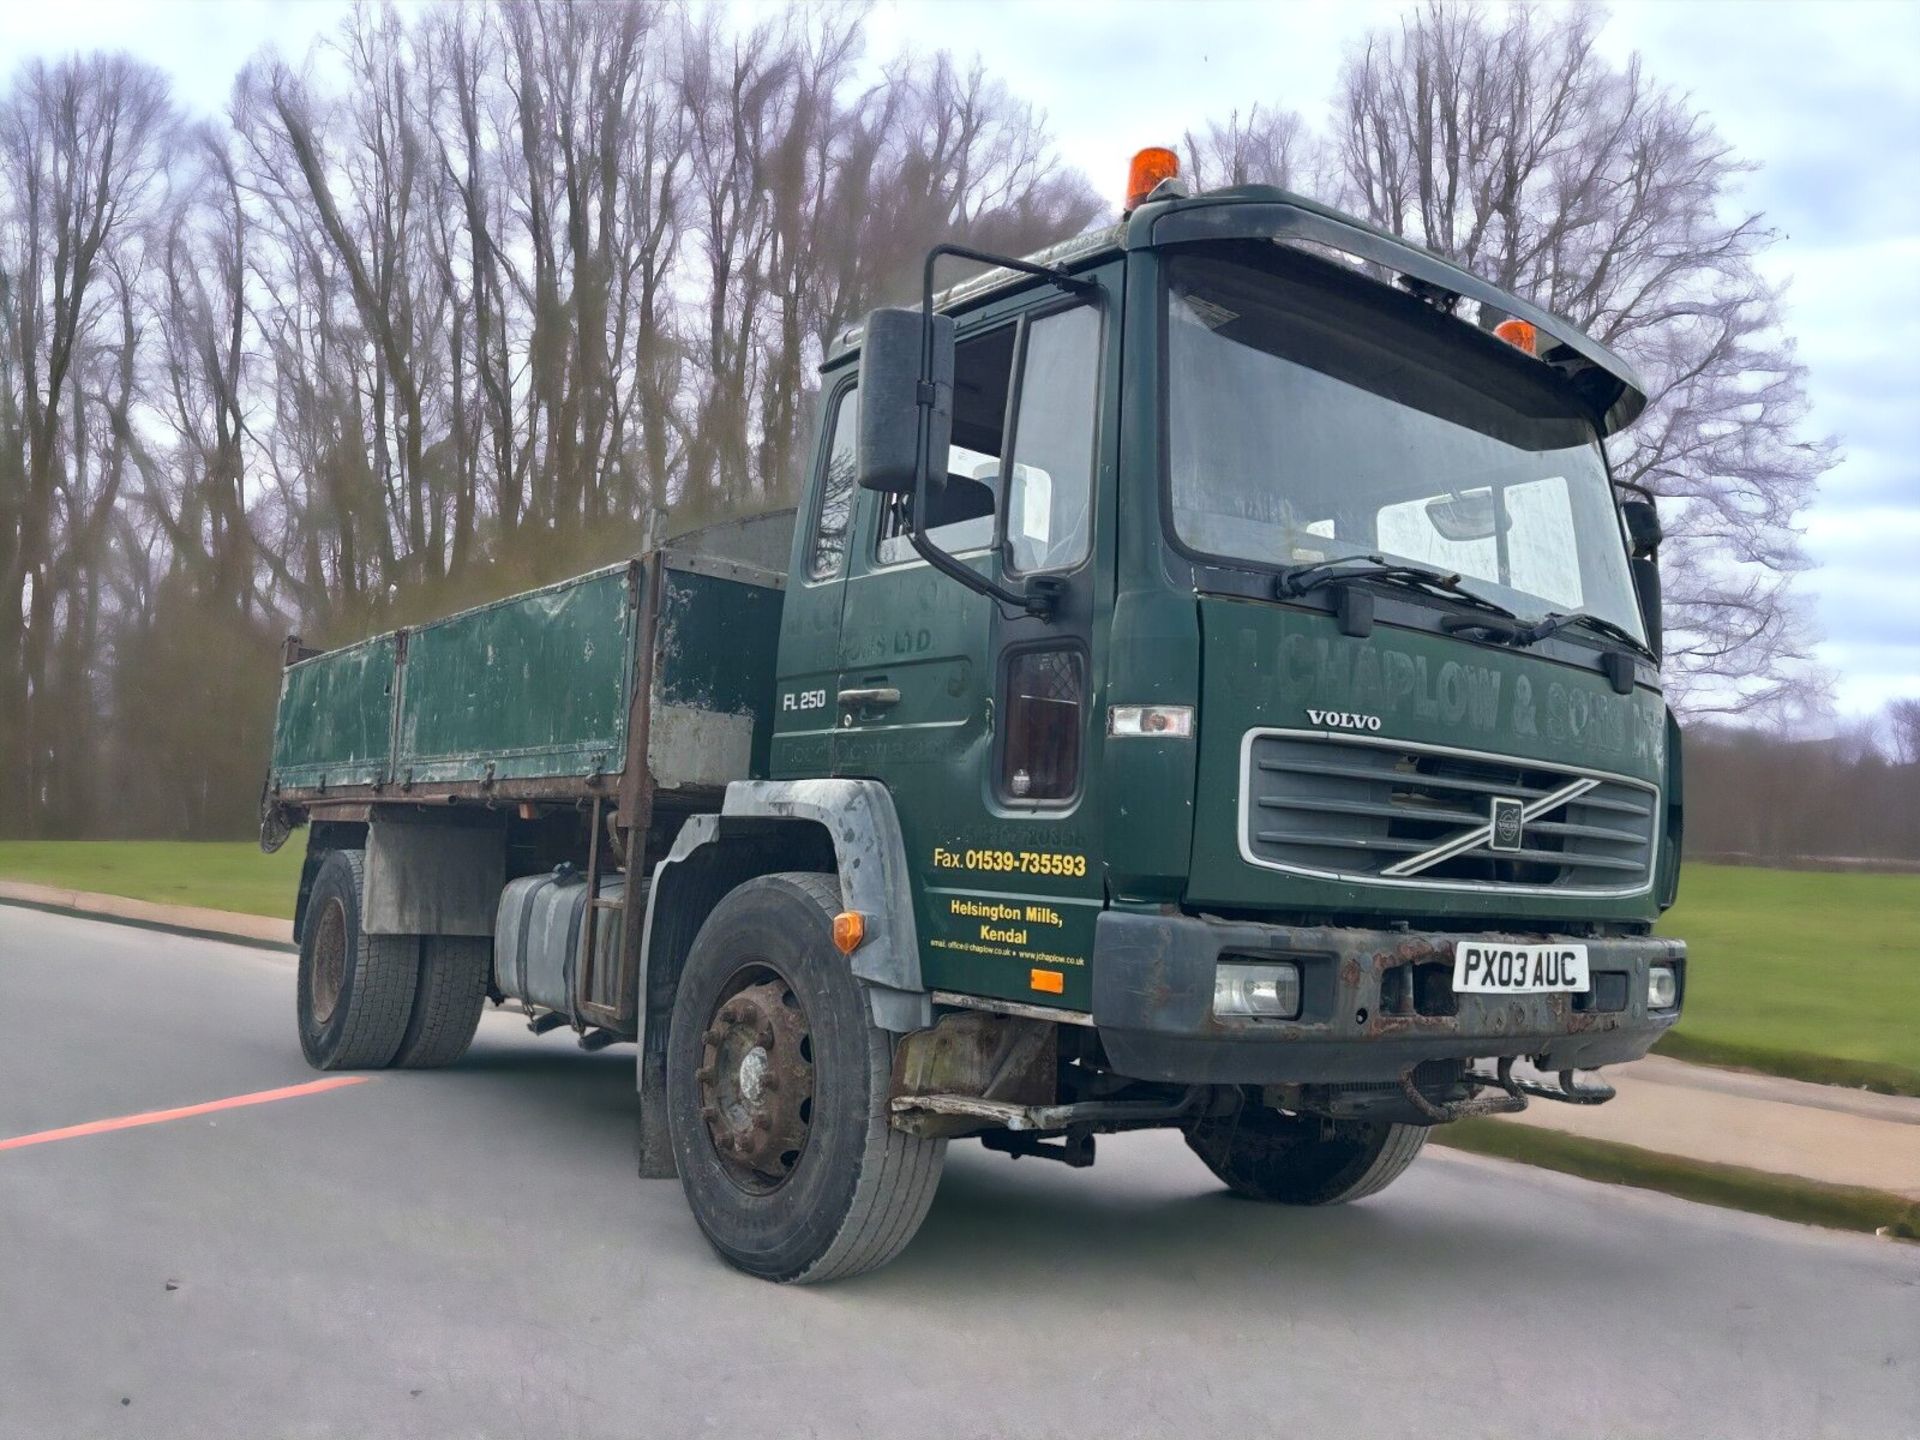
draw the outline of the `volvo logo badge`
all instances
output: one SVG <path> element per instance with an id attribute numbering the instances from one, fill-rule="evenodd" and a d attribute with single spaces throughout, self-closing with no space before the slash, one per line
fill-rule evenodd
<path id="1" fill-rule="evenodd" d="M 1348 730 L 1378 732 L 1382 729 L 1381 717 L 1366 714 L 1308 709 L 1306 713 L 1310 722 L 1315 725 Z"/>
<path id="2" fill-rule="evenodd" d="M 1523 848 L 1525 812 L 1524 801 L 1511 797 L 1494 797 L 1491 801 L 1489 849 L 1498 852 L 1517 852 Z"/>

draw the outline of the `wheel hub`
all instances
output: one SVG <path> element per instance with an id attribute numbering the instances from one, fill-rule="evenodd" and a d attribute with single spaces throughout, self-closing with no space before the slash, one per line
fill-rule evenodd
<path id="1" fill-rule="evenodd" d="M 776 978 L 742 988 L 722 1000 L 703 1035 L 702 1059 L 697 1075 L 701 1117 L 717 1152 L 736 1180 L 756 1189 L 773 1188 L 791 1173 L 805 1147 L 810 1124 L 813 1093 L 813 1071 L 807 1019 L 792 991 Z"/>
<path id="2" fill-rule="evenodd" d="M 324 1026 L 330 1021 L 338 1005 L 344 982 L 347 940 L 344 905 L 337 898 L 327 905 L 320 916 L 316 933 L 310 983 L 310 1000 L 314 1024 Z"/>

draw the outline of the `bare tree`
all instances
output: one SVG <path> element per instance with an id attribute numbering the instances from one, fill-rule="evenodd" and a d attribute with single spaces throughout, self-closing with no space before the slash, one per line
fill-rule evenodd
<path id="1" fill-rule="evenodd" d="M 1648 80 L 1637 57 L 1615 69 L 1595 52 L 1599 11 L 1486 10 L 1428 0 L 1392 30 L 1368 35 L 1342 76 L 1337 137 L 1346 200 L 1375 222 L 1423 243 L 1581 325 L 1644 369 L 1653 400 L 1647 417 L 1611 447 L 1616 476 L 1668 497 L 1668 681 L 1676 703 L 1697 712 L 1759 710 L 1789 702 L 1819 678 L 1806 664 L 1811 636 L 1791 579 L 1807 565 L 1795 521 L 1838 454 L 1833 441 L 1805 435 L 1805 375 L 1781 329 L 1780 292 L 1753 265 L 1773 236 L 1757 214 L 1723 218 L 1731 183 L 1744 168 L 1687 98 Z"/>
<path id="2" fill-rule="evenodd" d="M 718 6 L 524 4 L 411 11 L 362 2 L 328 43 L 330 65 L 302 68 L 265 56 L 240 75 L 224 122 L 179 130 L 157 75 L 113 58 L 21 70 L 0 102 L 0 769 L 10 784 L 0 826 L 43 831 L 57 815 L 81 824 L 111 788 L 115 824 L 230 834 L 251 810 L 251 770 L 231 757 L 260 750 L 272 712 L 272 635 L 283 626 L 332 642 L 569 573 L 708 518 L 791 502 L 815 399 L 814 372 L 839 328 L 878 300 L 911 292 L 927 245 L 950 237 L 1021 252 L 1078 232 L 1103 211 L 1083 179 L 1060 168 L 1041 115 L 984 74 L 941 55 L 891 61 L 874 84 L 861 80 L 859 11 L 797 7 L 741 32 Z"/>
<path id="3" fill-rule="evenodd" d="M 1885 725 L 1894 757 L 1902 766 L 1920 766 L 1920 698 L 1901 698 L 1889 702 L 1885 710 Z"/>
<path id="4" fill-rule="evenodd" d="M 97 626 L 99 594 L 93 561 L 118 499 L 121 471 L 97 468 L 92 450 L 101 433 L 87 404 L 89 384 L 127 384 L 135 321 L 130 283 L 147 206 L 162 187 L 163 138 L 173 121 L 162 76 L 123 56 L 97 56 L 23 67 L 0 109 L 0 379 L 0 621 L 0 827 L 34 829 L 55 809 L 61 770 L 84 764 L 86 756 L 60 746 L 62 718 L 90 712 L 83 653 Z M 64 638 L 57 674 L 51 663 L 56 632 Z M 124 362 L 98 366 L 102 346 Z"/>
<path id="5" fill-rule="evenodd" d="M 1225 122 L 1211 121 L 1202 132 L 1187 131 L 1183 138 L 1188 176 L 1193 188 L 1204 190 L 1263 183 L 1288 188 L 1315 189 L 1325 182 L 1323 150 L 1298 112 L 1253 105 L 1244 117 L 1235 109 Z"/>

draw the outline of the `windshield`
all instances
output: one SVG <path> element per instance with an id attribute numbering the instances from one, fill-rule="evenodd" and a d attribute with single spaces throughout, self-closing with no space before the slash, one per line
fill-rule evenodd
<path id="1" fill-rule="evenodd" d="M 1457 571 L 1470 589 L 1525 617 L 1584 610 L 1643 638 L 1619 521 L 1595 431 L 1545 366 L 1498 342 L 1463 333 L 1464 322 L 1318 261 L 1257 242 L 1170 255 L 1168 338 L 1169 484 L 1174 531 L 1188 549 L 1227 560 L 1287 567 L 1374 553 Z"/>

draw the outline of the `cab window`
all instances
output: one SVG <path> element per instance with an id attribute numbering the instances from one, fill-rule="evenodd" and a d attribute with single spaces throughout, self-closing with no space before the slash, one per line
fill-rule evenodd
<path id="1" fill-rule="evenodd" d="M 1016 573 L 1073 568 L 1089 554 L 1100 317 L 1096 309 L 1082 305 L 1044 315 L 1027 323 L 1023 343 L 1019 326 L 1006 324 L 956 346 L 953 430 L 944 483 L 930 497 L 929 536 L 951 554 L 989 549 L 1004 512 L 1006 568 Z M 917 558 L 909 539 L 911 498 L 900 497 L 888 503 L 882 522 L 877 559 L 887 565 Z"/>
<path id="2" fill-rule="evenodd" d="M 1014 460 L 1009 477 L 1006 534 L 1008 568 L 1016 573 L 1068 569 L 1080 563 L 1089 552 L 1100 323 L 1097 310 L 1084 305 L 1042 316 L 1029 326 L 1015 423 Z"/>
<path id="3" fill-rule="evenodd" d="M 858 392 L 849 386 L 838 398 L 832 430 L 832 442 L 821 482 L 819 501 L 815 517 L 815 532 L 808 572 L 811 580 L 835 579 L 843 570 L 848 548 L 856 494 L 858 411 Z"/>
<path id="4" fill-rule="evenodd" d="M 1008 323 L 956 346 L 953 431 L 944 485 L 930 486 L 928 526 L 930 537 L 945 550 L 957 554 L 991 547 L 998 502 L 1008 397 L 1013 373 L 1017 327 Z M 918 559 L 909 539 L 912 496 L 900 496 L 889 502 L 883 515 L 877 557 L 883 565 Z"/>
<path id="5" fill-rule="evenodd" d="M 1025 648 L 1008 655 L 1006 666 L 1004 736 L 999 774 L 999 791 L 1003 798 L 1018 803 L 1056 805 L 1073 800 L 1078 791 L 1086 688 L 1086 659 L 1078 645 Z"/>

